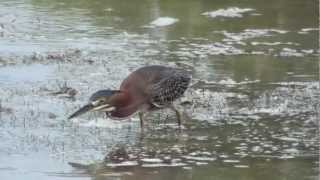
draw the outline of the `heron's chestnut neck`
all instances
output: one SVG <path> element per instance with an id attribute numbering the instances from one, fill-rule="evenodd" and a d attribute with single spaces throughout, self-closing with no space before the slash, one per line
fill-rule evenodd
<path id="1" fill-rule="evenodd" d="M 120 107 L 127 106 L 130 102 L 131 99 L 129 95 L 126 91 L 121 91 L 119 92 L 118 92 L 112 95 L 109 100 L 109 104 L 114 105 L 112 106 Z"/>

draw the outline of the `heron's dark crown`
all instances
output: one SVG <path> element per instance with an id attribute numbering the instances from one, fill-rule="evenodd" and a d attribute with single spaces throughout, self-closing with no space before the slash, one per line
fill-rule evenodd
<path id="1" fill-rule="evenodd" d="M 110 97 L 115 94 L 121 92 L 118 90 L 100 90 L 98 91 L 93 94 L 92 95 L 89 100 L 92 102 L 93 101 L 95 101 L 101 98 L 105 98 Z"/>

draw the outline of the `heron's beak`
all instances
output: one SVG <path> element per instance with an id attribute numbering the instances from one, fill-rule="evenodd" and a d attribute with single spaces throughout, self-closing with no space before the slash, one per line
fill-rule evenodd
<path id="1" fill-rule="evenodd" d="M 70 116 L 67 118 L 69 119 L 79 116 L 87 112 L 94 111 L 104 111 L 106 112 L 114 110 L 115 108 L 109 104 L 94 105 L 96 104 L 93 103 L 89 103 L 91 104 L 88 104 L 84 106 L 75 112 Z"/>

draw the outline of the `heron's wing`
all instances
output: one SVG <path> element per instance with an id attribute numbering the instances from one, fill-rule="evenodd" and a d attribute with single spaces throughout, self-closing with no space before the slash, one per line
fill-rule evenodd
<path id="1" fill-rule="evenodd" d="M 180 72 L 176 71 L 178 72 L 172 72 L 164 77 L 159 81 L 153 84 L 149 87 L 149 90 L 150 100 L 152 104 L 158 107 L 160 107 L 168 105 L 178 98 L 181 97 L 188 87 L 191 77 L 185 72 Z"/>

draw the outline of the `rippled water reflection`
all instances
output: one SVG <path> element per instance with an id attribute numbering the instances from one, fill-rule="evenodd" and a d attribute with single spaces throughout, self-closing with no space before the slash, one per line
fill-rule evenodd
<path id="1" fill-rule="evenodd" d="M 0 140 L 0 179 L 183 179 L 263 179 L 318 179 L 319 169 L 319 111 L 320 97 L 318 56 L 319 56 L 317 8 L 317 1 L 301 2 L 297 0 L 270 1 L 263 3 L 256 1 L 241 2 L 233 1 L 159 1 L 118 1 L 110 0 L 48 1 L 0 0 Z M 193 76 L 192 85 L 184 97 L 177 103 L 184 112 L 184 125 L 181 131 L 177 129 L 174 118 L 169 111 L 164 110 L 149 117 L 147 130 L 141 134 L 137 117 L 121 122 L 106 120 L 102 114 L 89 114 L 69 122 L 66 117 L 86 102 L 91 93 L 104 88 L 117 88 L 124 77 L 136 68 L 150 64 L 159 64 L 182 67 L 190 71 Z"/>

